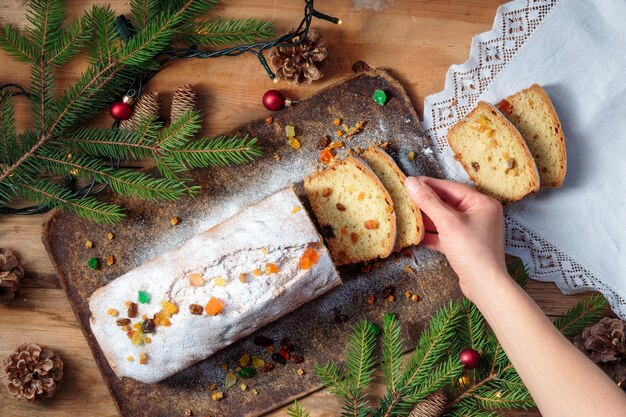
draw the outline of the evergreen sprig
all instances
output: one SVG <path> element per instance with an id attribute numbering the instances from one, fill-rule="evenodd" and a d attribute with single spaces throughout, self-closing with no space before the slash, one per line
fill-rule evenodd
<path id="1" fill-rule="evenodd" d="M 183 173 L 190 169 L 248 163 L 261 154 L 256 138 L 238 137 L 195 138 L 201 126 L 201 115 L 195 111 L 188 112 L 172 125 L 167 127 L 155 120 L 142 120 L 136 132 L 127 132 L 111 129 L 79 127 L 84 121 L 121 96 L 140 70 L 157 69 L 156 55 L 184 36 L 205 36 L 199 43 L 216 44 L 262 38 L 273 34 L 272 24 L 250 19 L 218 20 L 210 22 L 201 18 L 204 13 L 218 4 L 219 0 L 131 0 L 132 21 L 136 30 L 129 40 L 118 39 L 114 12 L 108 7 L 94 6 L 81 17 L 72 20 L 66 24 L 66 4 L 61 0 L 31 0 L 27 12 L 28 27 L 22 33 L 9 23 L 4 23 L 0 29 L 0 47 L 14 58 L 31 65 L 29 96 L 33 113 L 33 130 L 16 133 L 13 106 L 9 94 L 0 94 L 0 204 L 4 204 L 19 196 L 37 203 L 68 210 L 100 223 L 115 222 L 124 218 L 123 209 L 116 205 L 103 203 L 91 198 L 80 198 L 54 181 L 49 180 L 48 175 L 70 176 L 108 184 L 113 192 L 158 201 L 173 200 L 198 191 L 200 187 L 187 185 Z M 74 83 L 57 95 L 55 89 L 54 68 L 68 63 L 77 55 L 86 49 L 89 65 Z M 114 170 L 108 163 L 109 158 L 129 160 L 153 159 L 162 177 L 154 177 L 142 172 L 125 169 Z"/>
<path id="2" fill-rule="evenodd" d="M 377 337 L 376 326 L 366 321 L 358 322 L 349 337 L 346 358 L 346 370 L 334 362 L 315 366 L 316 374 L 331 393 L 344 401 L 342 416 L 375 417 L 408 416 L 417 403 L 428 400 L 428 395 L 444 388 L 449 401 L 443 415 L 450 417 L 500 417 L 500 411 L 510 409 L 527 409 L 535 405 L 533 399 L 490 328 L 476 306 L 467 300 L 451 301 L 440 309 L 433 317 L 421 335 L 415 348 L 405 365 L 402 361 L 404 343 L 401 336 L 402 329 L 394 314 L 383 315 L 382 335 Z M 576 333 L 598 318 L 605 304 L 600 296 L 592 296 L 577 305 L 554 322 L 567 336 Z M 371 407 L 365 390 L 372 381 L 375 361 L 374 352 L 377 338 L 381 339 L 382 370 L 387 392 L 375 409 Z M 482 352 L 480 366 L 473 371 L 464 371 L 458 357 L 461 350 L 469 347 Z M 302 416 L 307 412 L 295 403 L 291 412 L 290 416 Z M 520 273 L 526 269 L 518 263 L 515 270 Z"/>

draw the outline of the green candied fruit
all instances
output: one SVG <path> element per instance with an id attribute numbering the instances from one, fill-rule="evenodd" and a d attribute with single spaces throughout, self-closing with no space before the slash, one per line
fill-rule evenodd
<path id="1" fill-rule="evenodd" d="M 149 303 L 151 298 L 149 294 L 146 292 L 142 291 L 138 291 L 138 300 L 141 304 L 145 304 Z"/>
<path id="2" fill-rule="evenodd" d="M 87 262 L 87 265 L 90 270 L 98 270 L 100 267 L 100 263 L 98 258 L 92 257 L 93 258 L 89 258 Z"/>
<path id="3" fill-rule="evenodd" d="M 385 105 L 385 104 L 387 100 L 387 96 L 385 92 L 381 90 L 375 90 L 373 97 L 374 102 L 382 106 Z"/>
<path id="4" fill-rule="evenodd" d="M 256 375 L 256 371 L 254 368 L 250 367 L 244 367 L 238 371 L 238 375 L 242 378 L 250 378 Z"/>

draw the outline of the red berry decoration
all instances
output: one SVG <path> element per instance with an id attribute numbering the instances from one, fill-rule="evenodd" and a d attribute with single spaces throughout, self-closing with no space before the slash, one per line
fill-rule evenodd
<path id="1" fill-rule="evenodd" d="M 281 109 L 285 107 L 286 103 L 286 99 L 284 95 L 280 91 L 272 89 L 266 92 L 263 96 L 263 104 L 265 108 L 271 111 L 276 111 Z"/>
<path id="2" fill-rule="evenodd" d="M 116 101 L 111 104 L 109 110 L 110 114 L 115 120 L 120 121 L 128 119 L 132 113 L 132 109 L 131 104 L 132 100 L 130 96 L 126 96 L 120 101 Z"/>
<path id="3" fill-rule="evenodd" d="M 465 369 L 475 369 L 479 364 L 480 360 L 480 356 L 478 352 L 473 349 L 469 348 L 461 351 L 459 355 L 459 358 Z"/>

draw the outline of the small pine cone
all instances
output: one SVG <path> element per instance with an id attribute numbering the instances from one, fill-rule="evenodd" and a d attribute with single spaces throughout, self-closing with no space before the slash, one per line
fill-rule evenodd
<path id="1" fill-rule="evenodd" d="M 63 376 L 63 362 L 50 348 L 30 343 L 24 343 L 13 353 L 3 359 L 3 379 L 8 392 L 17 399 L 23 399 L 31 401 L 38 399 L 44 399 L 52 397 L 60 387 Z"/>
<path id="2" fill-rule="evenodd" d="M 626 386 L 626 321 L 615 318 L 604 317 L 597 323 L 584 329 L 581 335 L 576 336 L 574 344 L 594 362 L 600 366 L 608 375 L 618 383 Z"/>
<path id="3" fill-rule="evenodd" d="M 172 100 L 170 119 L 170 123 L 173 124 L 187 111 L 195 109 L 197 105 L 198 95 L 195 89 L 189 84 L 178 88 L 174 94 Z"/>
<path id="4" fill-rule="evenodd" d="M 326 41 L 321 38 L 317 30 L 310 28 L 306 38 L 301 44 L 295 46 L 285 47 L 276 47 L 271 50 L 269 56 L 270 61 L 274 68 L 278 78 L 297 85 L 307 85 L 314 81 L 323 77 L 328 65 L 326 59 L 328 55 L 328 50 Z M 294 37 L 292 42 L 297 42 L 300 37 Z"/>
<path id="5" fill-rule="evenodd" d="M 158 92 L 150 92 L 148 93 L 142 94 L 133 108 L 133 112 L 130 118 L 120 122 L 119 128 L 128 131 L 133 131 L 137 129 L 141 121 L 147 117 L 154 119 L 159 119 L 162 105 Z"/>
<path id="6" fill-rule="evenodd" d="M 24 271 L 18 260 L 10 249 L 0 248 L 0 303 L 7 303 L 14 298 L 14 294 L 20 286 L 20 280 L 24 275 Z"/>
<path id="7" fill-rule="evenodd" d="M 441 390 L 436 391 L 428 396 L 423 400 L 417 404 L 408 417 L 440 417 L 443 413 L 445 409 L 448 404 L 448 400 L 444 391 L 440 389 Z"/>

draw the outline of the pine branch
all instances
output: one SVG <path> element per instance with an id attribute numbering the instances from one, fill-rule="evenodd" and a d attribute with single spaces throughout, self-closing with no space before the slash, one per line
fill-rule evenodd
<path id="1" fill-rule="evenodd" d="M 83 18 L 81 19 L 75 19 L 70 22 L 65 30 L 61 32 L 59 41 L 55 45 L 47 61 L 49 65 L 60 66 L 66 64 L 76 55 L 82 50 L 91 37 L 91 26 L 87 23 L 87 19 Z"/>
<path id="2" fill-rule="evenodd" d="M 9 54 L 9 55 L 22 62 L 28 63 L 32 63 L 36 62 L 35 53 L 31 40 L 19 33 L 19 32 L 14 26 L 7 22 L 2 26 L 2 30 L 0 32 L 0 47 Z"/>
<path id="3" fill-rule="evenodd" d="M 183 149 L 187 144 L 195 135 L 200 130 L 201 124 L 201 116 L 198 110 L 191 110 L 186 112 L 174 123 L 162 130 L 157 140 L 159 150 L 164 153 L 168 153 L 177 150 Z M 184 170 L 184 165 L 180 168 Z"/>
<path id="4" fill-rule="evenodd" d="M 176 32 L 175 37 L 185 43 L 194 44 L 203 46 L 216 47 L 232 44 L 242 44 L 254 42 L 259 40 L 266 39 L 275 35 L 275 30 L 272 23 L 248 18 L 250 19 L 208 20 L 196 21 L 182 27 Z"/>
<path id="5" fill-rule="evenodd" d="M 5 93 L 0 93 L 0 161 L 5 164 L 10 165 L 15 159 L 17 148 L 17 134 L 15 129 L 13 103 L 11 99 L 11 96 Z"/>
<path id="6" fill-rule="evenodd" d="M 93 35 L 90 41 L 88 50 L 90 63 L 95 66 L 112 64 L 113 60 L 115 45 L 117 41 L 117 31 L 115 23 L 115 13 L 109 6 L 105 7 L 95 5 L 86 17 L 92 30 Z"/>
<path id="7" fill-rule="evenodd" d="M 394 314 L 386 313 L 383 318 L 382 356 L 383 356 L 382 368 L 384 378 L 390 394 L 395 394 L 400 390 L 402 358 L 404 347 L 404 343 L 401 337 L 401 328 Z"/>
<path id="8" fill-rule="evenodd" d="M 452 356 L 432 370 L 424 383 L 406 393 L 403 397 L 402 402 L 409 408 L 419 401 L 421 401 L 434 392 L 449 385 L 450 381 L 458 378 L 463 372 L 463 366 L 460 361 L 456 356 Z"/>
<path id="9" fill-rule="evenodd" d="M 572 337 L 581 332 L 585 328 L 599 320 L 601 318 L 603 309 L 606 305 L 606 300 L 600 295 L 592 295 L 578 303 L 569 311 L 554 320 L 554 325 L 561 333 L 567 337 Z"/>
<path id="10" fill-rule="evenodd" d="M 202 15 L 221 2 L 218 0 L 195 0 L 191 2 L 187 0 L 169 0 L 166 2 L 162 2 L 162 7 L 171 12 L 175 11 L 181 14 L 184 21 L 189 21 Z"/>
<path id="11" fill-rule="evenodd" d="M 122 195 L 136 196 L 147 200 L 164 201 L 173 201 L 183 196 L 186 192 L 181 183 L 164 178 L 156 179 L 142 172 L 121 169 L 115 170 L 102 164 L 99 160 L 85 155 L 76 155 L 68 158 L 66 153 L 58 150 L 54 151 L 42 150 L 34 155 L 41 161 L 43 166 L 53 173 L 61 175 L 66 175 L 70 174 L 81 178 L 92 179 L 102 183 L 107 181 L 113 191 Z"/>
<path id="12" fill-rule="evenodd" d="M 525 288 L 529 279 L 528 275 L 528 271 L 526 267 L 522 261 L 518 258 L 513 258 L 506 263 L 506 264 L 509 275 L 523 288 Z"/>
<path id="13" fill-rule="evenodd" d="M 141 29 L 145 27 L 148 23 L 158 17 L 159 11 L 161 7 L 161 2 L 158 0 L 131 0 L 130 5 L 132 16 L 133 22 L 136 29 Z"/>
<path id="14" fill-rule="evenodd" d="M 289 407 L 287 411 L 288 417 L 309 417 L 310 415 L 309 411 L 304 410 L 301 406 L 296 400 L 293 405 Z"/>
<path id="15" fill-rule="evenodd" d="M 84 218 L 95 221 L 100 224 L 113 223 L 121 221 L 125 216 L 121 207 L 111 204 L 104 203 L 90 197 L 86 198 L 76 198 L 71 195 L 71 192 L 63 188 L 52 182 L 41 179 L 29 177 L 21 172 L 16 172 L 14 181 L 19 188 L 19 194 L 26 199 L 34 202 L 38 204 L 45 204 L 65 210 L 74 212 Z"/>
<path id="16" fill-rule="evenodd" d="M 33 66 L 31 73 L 30 96 L 31 107 L 33 112 L 34 118 L 33 123 L 40 132 L 44 132 L 46 127 L 50 120 L 50 111 L 53 101 L 55 85 L 52 68 L 43 59 Z"/>
<path id="17" fill-rule="evenodd" d="M 321 381 L 331 393 L 341 399 L 350 399 L 352 395 L 347 385 L 346 378 L 344 374 L 335 363 L 329 362 L 324 365 L 315 364 L 315 373 Z"/>
<path id="18" fill-rule="evenodd" d="M 445 413 L 444 416 L 447 417 L 495 417 L 498 415 L 496 412 L 492 411 L 470 408 L 466 411 L 462 410 L 455 410 L 450 413 Z"/>
<path id="19" fill-rule="evenodd" d="M 31 23 L 31 27 L 27 29 L 36 49 L 37 55 L 40 55 L 39 61 L 45 61 L 45 53 L 53 48 L 59 37 L 61 26 L 65 18 L 66 6 L 64 2 L 60 0 L 31 0 L 26 15 L 27 20 Z"/>
<path id="20" fill-rule="evenodd" d="M 490 410 L 499 409 L 527 409 L 536 406 L 528 391 L 522 392 L 515 392 L 503 390 L 485 389 L 479 392 L 471 395 L 477 402 L 478 406 L 484 409 Z"/>
<path id="21" fill-rule="evenodd" d="M 256 138 L 249 139 L 247 135 L 243 137 L 234 136 L 230 138 L 222 136 L 215 138 L 205 138 L 188 142 L 180 149 L 172 150 L 168 156 L 168 162 L 173 166 L 190 168 L 218 167 L 236 164 L 243 164 L 249 162 L 262 154 Z"/>
<path id="22" fill-rule="evenodd" d="M 365 389 L 372 381 L 375 368 L 375 362 L 374 351 L 376 344 L 376 334 L 372 325 L 367 320 L 363 320 L 355 326 L 349 338 L 347 352 L 347 365 L 346 363 L 348 381 L 352 389 L 359 390 Z"/>
<path id="23" fill-rule="evenodd" d="M 4 181 L 0 182 L 0 205 L 4 205 L 14 197 L 16 193 L 15 191 L 16 189 L 13 183 L 11 178 Z"/>

